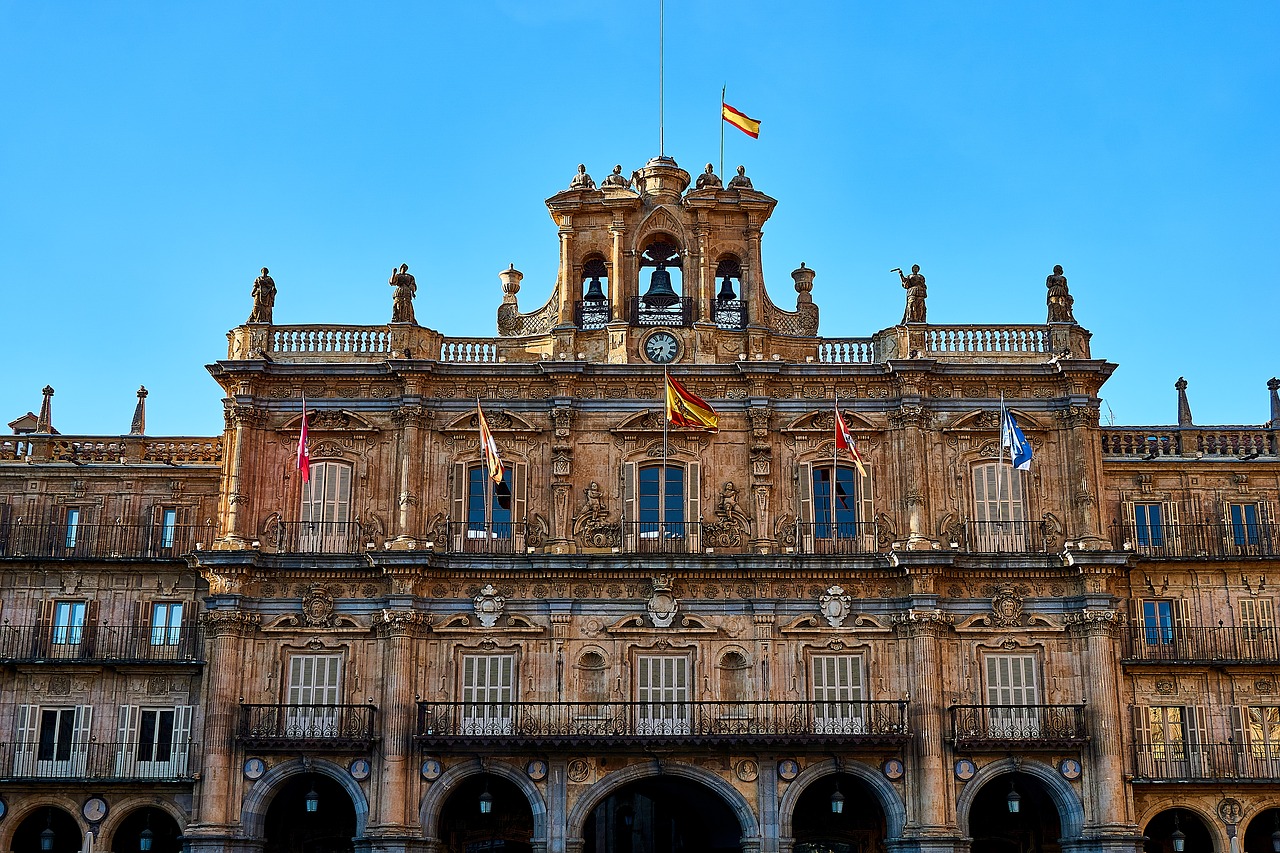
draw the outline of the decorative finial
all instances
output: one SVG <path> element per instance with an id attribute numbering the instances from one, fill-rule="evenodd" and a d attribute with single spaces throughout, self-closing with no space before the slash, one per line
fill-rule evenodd
<path id="1" fill-rule="evenodd" d="M 1272 378 L 1266 383 L 1270 393 L 1270 429 L 1280 429 L 1280 378 Z"/>
<path id="2" fill-rule="evenodd" d="M 1177 409 L 1178 427 L 1187 427 L 1193 425 L 1192 415 L 1186 391 L 1188 384 L 1184 377 L 1179 377 L 1174 386 L 1178 394 Z"/>
<path id="3" fill-rule="evenodd" d="M 137 402 L 130 429 L 130 435 L 145 435 L 145 400 L 148 395 L 148 392 L 145 386 L 141 386 L 137 392 Z"/>
<path id="4" fill-rule="evenodd" d="M 35 432 L 38 434 L 54 434 L 51 421 L 51 399 L 55 392 L 51 385 L 46 385 L 42 390 L 43 398 Z"/>
<path id="5" fill-rule="evenodd" d="M 796 301 L 799 303 L 812 302 L 811 293 L 816 272 L 809 268 L 808 269 L 803 261 L 799 267 L 791 273 L 798 296 Z"/>

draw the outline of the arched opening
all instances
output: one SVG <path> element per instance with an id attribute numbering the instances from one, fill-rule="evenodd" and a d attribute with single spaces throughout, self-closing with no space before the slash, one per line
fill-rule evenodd
<path id="1" fill-rule="evenodd" d="M 635 781 L 616 790 L 594 808 L 584 824 L 584 853 L 729 853 L 740 850 L 742 828 L 732 809 L 714 792 L 694 781 L 667 776 L 658 776 Z"/>
<path id="2" fill-rule="evenodd" d="M 143 807 L 130 812 L 116 828 L 112 836 L 109 849 L 115 853 L 181 853 L 182 848 L 181 829 L 173 817 L 163 810 L 153 807 Z"/>
<path id="3" fill-rule="evenodd" d="M 742 328 L 746 325 L 745 296 L 742 287 L 742 268 L 740 259 L 736 255 L 726 254 L 719 259 L 716 266 L 715 277 L 719 284 L 713 306 L 713 320 L 720 328 Z"/>
<path id="4" fill-rule="evenodd" d="M 292 777 L 282 784 L 272 799 L 264 820 L 264 853 L 350 853 L 357 832 L 356 811 L 349 795 L 336 781 L 321 773 L 302 773 Z"/>
<path id="5" fill-rule="evenodd" d="M 578 663 L 579 675 L 579 696 L 581 702 L 594 705 L 607 702 L 609 698 L 609 690 L 607 664 L 602 654 L 596 651 L 587 651 L 581 655 Z"/>
<path id="6" fill-rule="evenodd" d="M 75 853 L 82 848 L 84 839 L 78 823 L 69 813 L 60 808 L 51 806 L 37 809 L 28 815 L 15 830 L 11 844 L 12 853 L 43 853 L 42 836 L 51 840 L 51 847 L 48 853 Z"/>
<path id="7" fill-rule="evenodd" d="M 582 276 L 580 300 L 577 304 L 577 326 L 585 330 L 603 328 L 610 321 L 610 301 L 611 291 L 607 264 L 602 256 L 587 257 L 582 266 Z"/>
<path id="8" fill-rule="evenodd" d="M 445 801 L 440 814 L 439 835 L 445 853 L 524 853 L 531 850 L 534 830 L 534 819 L 526 795 L 510 781 L 491 774 L 478 774 L 460 781 Z"/>
<path id="9" fill-rule="evenodd" d="M 853 775 L 838 773 L 815 780 L 804 791 L 796 805 L 792 818 L 792 830 L 795 840 L 794 853 L 883 853 L 886 834 L 886 818 L 875 793 Z"/>
<path id="10" fill-rule="evenodd" d="M 1149 821 L 1143 832 L 1144 840 L 1144 853 L 1176 853 L 1180 846 L 1185 853 L 1212 853 L 1214 845 L 1212 836 L 1208 828 L 1196 813 L 1186 809 L 1174 809 L 1163 810 Z M 1257 849 L 1270 851 L 1269 834 L 1266 847 Z M 1256 849 L 1245 846 L 1247 850 Z"/>
<path id="11" fill-rule="evenodd" d="M 1251 820 L 1244 834 L 1242 847 L 1243 853 L 1280 853 L 1280 808 L 1273 808 L 1262 811 Z"/>
<path id="12" fill-rule="evenodd" d="M 719 674 L 719 700 L 726 703 L 741 703 L 749 700 L 749 664 L 745 656 L 739 651 L 729 651 L 722 656 L 718 664 Z"/>
<path id="13" fill-rule="evenodd" d="M 643 326 L 659 325 L 676 326 L 687 326 L 691 319 L 691 300 L 686 298 L 683 290 L 682 271 L 683 260 L 680 248 L 668 237 L 658 236 L 650 240 L 640 255 L 639 267 L 642 292 L 633 305 L 633 324 Z M 645 269 L 651 270 L 646 283 Z"/>
<path id="14" fill-rule="evenodd" d="M 968 821 L 972 838 L 971 853 L 1026 853 L 1033 850 L 1039 853 L 1059 853 L 1062 833 L 1059 813 L 1049 793 L 1038 779 L 1026 774 L 1005 773 L 993 778 L 977 793 L 970 808 Z"/>

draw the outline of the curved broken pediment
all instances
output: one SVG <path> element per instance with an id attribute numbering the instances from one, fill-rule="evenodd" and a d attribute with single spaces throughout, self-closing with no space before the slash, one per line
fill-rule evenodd
<path id="1" fill-rule="evenodd" d="M 343 409 L 327 410 L 314 410 L 308 413 L 308 433 L 339 432 L 376 433 L 381 430 L 356 412 Z M 300 432 L 302 415 L 299 413 L 277 429 L 277 432 L 296 433 Z"/>
<path id="2" fill-rule="evenodd" d="M 947 427 L 946 431 L 968 430 L 973 431 L 996 431 L 999 427 L 999 412 L 995 410 L 989 410 L 984 409 L 963 414 Z M 1035 417 L 1021 410 L 1010 407 L 1008 410 L 1014 417 L 1018 426 L 1025 432 L 1045 430 L 1039 420 Z"/>
<path id="3" fill-rule="evenodd" d="M 541 432 L 540 428 L 534 425 L 522 416 L 506 410 L 495 410 L 484 413 L 490 429 L 493 433 L 510 432 Z M 458 416 L 441 430 L 445 432 L 475 432 L 479 430 L 479 420 L 478 413 L 474 411 L 468 411 Z"/>
<path id="4" fill-rule="evenodd" d="M 799 416 L 783 427 L 782 432 L 822 432 L 829 435 L 834 434 L 834 409 L 821 409 L 808 412 Z M 851 432 L 878 431 L 882 428 L 877 426 L 867 419 L 852 411 L 842 410 L 841 415 L 846 425 Z"/>

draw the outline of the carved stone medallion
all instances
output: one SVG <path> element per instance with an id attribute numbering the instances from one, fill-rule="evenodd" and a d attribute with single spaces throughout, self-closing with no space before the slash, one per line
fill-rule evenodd
<path id="1" fill-rule="evenodd" d="M 653 580 L 653 592 L 645 606 L 653 626 L 660 628 L 670 627 L 679 608 L 679 604 L 672 592 L 670 579 L 665 576 L 659 576 Z"/>
<path id="2" fill-rule="evenodd" d="M 819 601 L 820 611 L 831 627 L 840 628 L 850 612 L 851 597 L 845 593 L 842 587 L 838 585 L 833 585 L 827 589 L 825 593 L 820 596 Z"/>
<path id="3" fill-rule="evenodd" d="M 474 599 L 474 610 L 477 618 L 483 627 L 490 628 L 494 627 L 505 609 L 505 599 L 492 584 L 487 584 Z"/>
<path id="4" fill-rule="evenodd" d="M 304 595 L 302 601 L 302 612 L 304 623 L 311 628 L 328 628 L 333 627 L 335 618 L 333 598 L 321 584 L 312 584 Z"/>
<path id="5" fill-rule="evenodd" d="M 991 618 L 993 625 L 1001 627 L 1016 627 L 1022 623 L 1023 613 L 1023 606 L 1021 598 L 1012 587 L 1001 587 L 992 598 L 992 609 Z"/>

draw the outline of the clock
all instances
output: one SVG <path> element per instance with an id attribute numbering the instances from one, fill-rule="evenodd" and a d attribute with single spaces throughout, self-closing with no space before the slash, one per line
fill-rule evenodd
<path id="1" fill-rule="evenodd" d="M 642 352 L 647 359 L 656 364 L 669 364 L 675 361 L 680 351 L 680 343 L 674 334 L 665 330 L 658 330 L 649 334 L 642 343 Z"/>
<path id="2" fill-rule="evenodd" d="M 82 806 L 82 813 L 86 821 L 93 823 L 98 823 L 105 818 L 108 812 L 108 805 L 104 799 L 95 796 L 87 799 Z"/>

